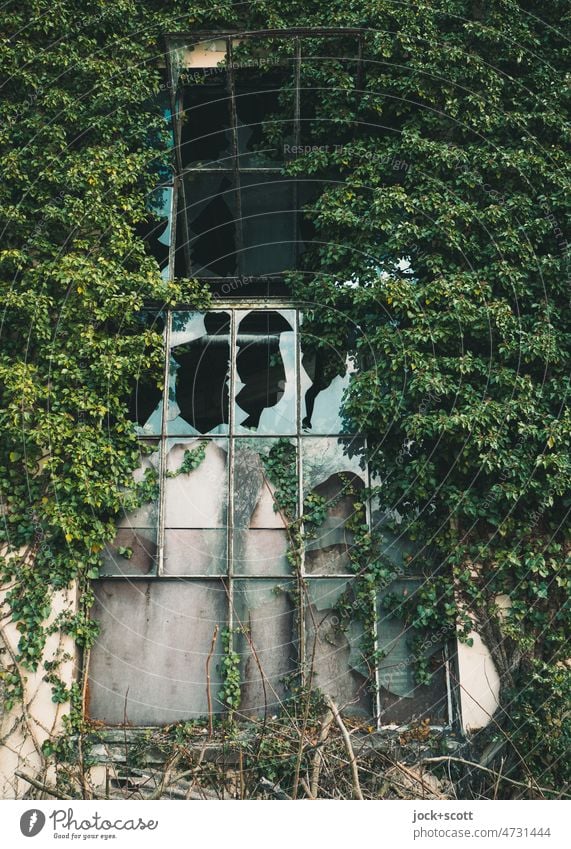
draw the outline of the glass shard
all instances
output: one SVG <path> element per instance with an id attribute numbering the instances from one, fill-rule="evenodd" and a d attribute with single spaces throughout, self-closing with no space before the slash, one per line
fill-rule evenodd
<path id="1" fill-rule="evenodd" d="M 230 313 L 219 311 L 213 311 L 202 316 L 195 313 L 175 313 L 173 317 L 173 344 L 171 350 L 169 385 L 169 402 L 167 427 L 169 434 L 225 433 L 228 429 L 228 421 L 230 353 Z"/>
<path id="2" fill-rule="evenodd" d="M 398 610 L 389 609 L 382 601 L 389 593 L 400 596 L 413 594 L 421 581 L 396 580 L 379 597 L 377 613 L 377 644 L 382 657 L 379 663 L 379 673 L 381 716 L 382 724 L 402 724 L 429 718 L 432 724 L 445 726 L 448 722 L 448 712 L 445 651 L 443 638 L 433 639 L 430 634 L 422 635 L 407 626 L 403 618 L 398 615 Z M 414 663 L 412 653 L 412 644 L 415 639 L 420 641 L 423 656 L 432 675 L 429 684 L 416 684 Z"/>
<path id="3" fill-rule="evenodd" d="M 293 434 L 296 428 L 296 363 L 295 340 L 295 312 L 291 310 L 278 311 L 261 311 L 237 312 L 238 329 L 236 363 L 237 380 L 235 406 L 236 433 L 244 433 L 254 431 L 260 433 Z"/>
<path id="4" fill-rule="evenodd" d="M 362 648 L 363 630 L 361 624 L 354 619 L 347 619 L 344 613 L 353 603 L 352 582 L 329 579 L 308 579 L 305 607 L 306 653 L 306 663 L 313 687 L 330 696 L 344 713 L 370 717 L 373 711 L 370 682 Z"/>

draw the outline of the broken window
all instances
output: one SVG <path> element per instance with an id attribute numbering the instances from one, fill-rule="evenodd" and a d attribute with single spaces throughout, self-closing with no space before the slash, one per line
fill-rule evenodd
<path id="1" fill-rule="evenodd" d="M 391 725 L 427 717 L 437 724 L 449 723 L 448 655 L 444 641 L 428 642 L 422 651 L 433 674 L 430 684 L 417 684 L 410 651 L 417 637 L 399 615 L 394 594 L 414 592 L 419 578 L 404 568 L 406 544 L 389 542 L 398 576 L 377 599 L 363 597 L 356 531 L 379 519 L 367 506 L 369 479 L 363 460 L 366 440 L 341 419 L 343 389 L 319 382 L 314 392 L 312 427 L 308 427 L 306 397 L 316 371 L 304 366 L 303 318 L 294 308 L 271 308 L 225 308 L 202 313 L 173 310 L 165 320 L 165 372 L 170 376 L 164 396 L 140 427 L 142 434 L 158 426 L 159 436 L 142 438 L 141 467 L 135 477 L 149 483 L 150 500 L 120 518 L 116 539 L 105 553 L 104 579 L 97 585 L 97 614 L 104 626 L 91 665 L 90 706 L 91 717 L 113 723 L 151 724 L 200 715 L 224 710 L 219 646 L 222 633 L 237 652 L 242 692 L 238 715 L 250 716 L 277 712 L 300 674 L 314 687 L 330 695 L 345 713 Z M 341 378 L 344 388 L 352 380 L 349 367 Z M 376 647 L 377 664 L 372 660 L 371 647 Z M 389 592 L 393 606 L 384 606 Z"/>
<path id="2" fill-rule="evenodd" d="M 329 694 L 344 712 L 384 726 L 429 717 L 433 723 L 450 723 L 449 659 L 445 642 L 426 642 L 423 655 L 433 674 L 429 683 L 418 684 L 411 658 L 413 633 L 394 598 L 417 588 L 419 576 L 405 568 L 402 547 L 387 543 L 396 560 L 395 579 L 376 597 L 362 587 L 358 535 L 369 532 L 377 519 L 368 503 L 369 477 L 364 461 L 366 441 L 343 416 L 343 397 L 353 378 L 358 327 L 334 351 L 326 347 L 311 319 L 288 301 L 275 280 L 297 264 L 311 231 L 301 211 L 322 190 L 321 178 L 294 179 L 283 174 L 289 149 L 319 131 L 319 105 L 309 87 L 318 84 L 322 70 L 312 64 L 311 40 L 292 37 L 274 65 L 267 62 L 275 40 L 257 39 L 260 67 L 249 67 L 254 51 L 241 56 L 242 39 L 229 36 L 172 44 L 167 56 L 170 102 L 161 106 L 172 124 L 173 175 L 164 174 L 150 204 L 160 221 L 147 239 L 165 277 L 184 276 L 207 278 L 215 297 L 205 312 L 180 308 L 146 317 L 164 332 L 164 387 L 142 373 L 128 405 L 141 440 L 141 466 L 135 474 L 145 497 L 138 506 L 127 500 L 114 539 L 105 552 L 101 578 L 95 585 L 95 614 L 102 632 L 90 655 L 89 714 L 109 724 L 156 725 L 230 711 L 245 718 L 277 713 L 300 682 Z M 238 660 L 240 703 L 225 691 L 223 653 Z M 340 47 L 335 62 L 346 62 L 347 78 L 357 81 L 362 70 L 357 47 L 348 57 Z"/>

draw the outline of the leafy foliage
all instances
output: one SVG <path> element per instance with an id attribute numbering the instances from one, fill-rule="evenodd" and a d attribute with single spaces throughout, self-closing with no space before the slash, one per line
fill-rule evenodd
<path id="1" fill-rule="evenodd" d="M 11 586 L 6 601 L 21 633 L 20 662 L 32 669 L 40 662 L 51 593 L 77 580 L 86 600 L 105 544 L 110 539 L 139 455 L 126 401 L 143 363 L 160 385 L 161 338 L 137 319 L 144 302 L 172 303 L 182 297 L 182 286 L 164 282 L 135 229 L 144 219 L 157 167 L 169 159 L 161 121 L 151 105 L 161 83 L 156 63 L 162 33 L 210 25 L 255 28 L 315 25 L 364 27 L 365 68 L 360 91 L 355 93 L 348 39 L 306 38 L 303 50 L 328 59 L 303 64 L 304 141 L 323 148 L 292 159 L 286 172 L 324 178 L 326 190 L 306 212 L 318 237 L 300 274 L 291 274 L 295 294 L 312 312 L 311 335 L 326 345 L 347 345 L 359 366 L 346 398 L 345 415 L 369 436 L 369 464 L 382 480 L 383 499 L 394 528 L 434 552 L 439 577 L 413 596 L 409 615 L 423 624 L 470 615 L 492 653 L 502 679 L 502 722 L 531 753 L 529 762 L 543 783 L 557 788 L 569 781 L 565 757 L 536 755 L 544 718 L 557 716 L 559 742 L 569 739 L 569 715 L 561 708 L 568 695 L 569 541 L 564 528 L 570 505 L 571 420 L 567 406 L 571 318 L 566 231 L 570 195 L 566 82 L 568 7 L 560 0 L 546 4 L 531 0 L 438 0 L 421 6 L 366 0 L 351 3 L 279 0 L 236 6 L 124 0 L 83 2 L 28 0 L 4 7 L 0 62 L 5 78 L 0 144 L 4 178 L 0 190 L 4 237 L 0 260 L 2 304 L 0 489 L 4 514 L 2 576 Z M 84 608 L 71 626 L 79 639 L 93 640 Z M 185 301 L 199 301 L 199 288 L 186 280 Z M 347 324 L 360 328 L 359 338 L 348 343 Z"/>

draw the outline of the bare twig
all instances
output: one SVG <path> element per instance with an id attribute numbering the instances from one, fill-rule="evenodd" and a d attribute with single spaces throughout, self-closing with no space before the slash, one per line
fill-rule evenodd
<path id="1" fill-rule="evenodd" d="M 209 652 L 206 662 L 206 683 L 207 693 L 208 713 L 209 737 L 212 737 L 213 733 L 213 720 L 212 707 L 211 688 L 210 665 L 214 651 L 219 628 L 217 624 L 215 627 Z"/>
<path id="2" fill-rule="evenodd" d="M 70 796 L 59 791 L 55 788 L 41 782 L 25 774 L 20 771 L 16 770 L 14 774 L 28 783 L 35 788 L 55 798 L 65 800 L 73 800 L 74 797 Z"/>
<path id="3" fill-rule="evenodd" d="M 170 782 L 172 772 L 182 757 L 182 752 L 177 752 L 175 756 L 165 765 L 159 785 L 150 798 L 152 800 L 157 800 L 161 799 L 164 791 Z"/>
<path id="4" fill-rule="evenodd" d="M 326 703 L 332 713 L 341 732 L 345 746 L 351 769 L 354 798 L 364 800 L 360 786 L 356 759 L 348 731 L 340 715 L 337 707 L 330 696 L 325 696 Z"/>
<path id="5" fill-rule="evenodd" d="M 460 763 L 471 768 L 485 772 L 496 778 L 501 774 L 501 780 L 520 787 L 530 790 L 530 785 L 510 778 L 504 774 L 497 773 L 497 772 L 481 765 L 475 762 L 470 761 L 454 756 L 439 756 L 437 757 L 427 758 L 423 759 L 423 763 L 436 763 L 451 762 Z M 543 792 L 554 793 L 548 788 L 540 787 L 534 782 L 536 789 Z M 565 798 L 571 798 L 571 795 L 560 793 Z"/>
<path id="6" fill-rule="evenodd" d="M 323 760 L 322 748 L 328 736 L 331 725 L 334 717 L 332 711 L 328 708 L 322 719 L 321 726 L 316 749 L 313 759 L 310 780 L 308 797 L 312 799 L 316 799 L 318 794 L 320 773 Z"/>

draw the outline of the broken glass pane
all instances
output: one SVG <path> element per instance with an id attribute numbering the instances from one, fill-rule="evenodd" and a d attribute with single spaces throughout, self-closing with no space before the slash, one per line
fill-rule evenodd
<path id="1" fill-rule="evenodd" d="M 199 440 L 170 438 L 167 442 L 165 493 L 165 527 L 182 529 L 187 528 L 226 528 L 228 483 L 227 460 L 228 448 L 226 440 L 221 439 Z"/>
<path id="2" fill-rule="evenodd" d="M 157 533 L 156 528 L 140 528 L 124 527 L 118 529 L 113 542 L 106 544 L 102 556 L 102 564 L 100 570 L 101 576 L 111 576 L 148 575 L 156 572 L 157 558 Z"/>
<path id="3" fill-rule="evenodd" d="M 129 419 L 135 423 L 137 433 L 142 436 L 160 435 L 162 424 L 162 391 L 161 384 L 162 376 L 160 372 L 149 373 L 147 358 L 147 349 L 145 339 L 141 335 L 141 345 L 139 365 L 139 371 L 133 382 L 128 402 L 128 409 Z M 139 316 L 141 332 L 150 331 L 159 334 L 164 334 L 164 315 L 149 311 L 143 311 Z"/>
<path id="4" fill-rule="evenodd" d="M 300 338 L 302 357 L 302 367 L 300 381 L 302 408 L 302 428 L 314 434 L 339 434 L 347 431 L 342 416 L 342 402 L 355 368 L 354 360 L 343 350 L 336 351 L 330 347 L 324 347 L 322 340 L 313 336 L 309 328 L 301 323 Z"/>
<path id="5" fill-rule="evenodd" d="M 207 528 L 203 529 L 177 529 L 167 528 L 165 532 L 164 575 L 195 576 L 223 576 L 227 574 L 227 534 L 226 529 Z"/>
<path id="6" fill-rule="evenodd" d="M 291 310 L 276 311 L 237 311 L 236 316 L 238 328 L 237 332 L 235 420 L 238 434 L 253 431 L 260 433 L 291 434 L 296 433 L 296 359 L 295 336 L 295 311 Z"/>
<path id="7" fill-rule="evenodd" d="M 137 226 L 137 234 L 146 241 L 151 253 L 157 261 L 164 279 L 168 279 L 169 271 L 169 257 L 172 238 L 173 205 L 174 197 L 172 172 L 170 167 L 159 156 L 150 165 L 149 170 L 156 175 L 157 187 L 150 193 L 147 205 L 150 211 L 151 215 Z M 167 131 L 167 148 L 172 148 L 174 144 L 170 93 L 166 90 L 162 90 L 154 98 L 155 108 L 162 113 Z M 164 141 L 156 132 L 152 132 L 149 141 L 157 148 L 163 147 Z"/>
<path id="8" fill-rule="evenodd" d="M 141 443 L 142 450 L 140 466 L 133 474 L 133 479 L 140 487 L 138 495 L 142 502 L 139 507 L 129 509 L 137 497 L 136 491 L 126 489 L 122 495 L 124 509 L 116 524 L 117 532 L 113 541 L 106 544 L 102 556 L 101 575 L 123 575 L 150 574 L 155 571 L 157 559 L 157 541 L 159 489 L 159 450 L 156 442 Z"/>
<path id="9" fill-rule="evenodd" d="M 342 473 L 349 473 L 349 480 L 351 475 L 359 478 L 366 486 L 366 473 L 361 464 L 364 448 L 364 443 L 362 439 L 347 439 L 330 437 L 324 438 L 308 437 L 302 440 L 302 449 L 304 492 L 307 494 L 320 485 L 325 483 L 332 475 L 338 475 Z"/>
<path id="10" fill-rule="evenodd" d="M 411 595 L 419 585 L 419 581 L 396 580 L 379 597 L 377 612 L 377 634 L 378 648 L 382 655 L 379 665 L 381 724 L 399 724 L 429 718 L 432 724 L 443 725 L 448 724 L 448 712 L 445 651 L 444 642 L 441 637 L 434 638 L 429 634 L 420 638 L 424 656 L 432 676 L 429 684 L 418 685 L 415 680 L 415 673 L 412 652 L 412 641 L 419 638 L 419 633 L 407 626 L 403 618 L 398 615 L 398 611 L 392 612 L 382 600 L 390 593 L 398 596 Z"/>
<path id="11" fill-rule="evenodd" d="M 108 724 L 159 725 L 206 716 L 208 712 L 207 679 L 207 662 L 216 628 L 219 635 L 209 664 L 212 713 L 218 713 L 223 709 L 218 697 L 222 682 L 219 667 L 222 656 L 220 634 L 227 620 L 227 593 L 222 581 L 138 581 L 101 581 L 94 586 L 95 598 L 92 614 L 101 626 L 100 636 L 91 652 L 89 675 L 89 700 L 88 711 L 91 718 Z"/>
<path id="12" fill-rule="evenodd" d="M 193 275 L 201 277 L 220 277 L 231 276 L 236 273 L 236 206 L 232 172 L 215 172 L 195 171 L 186 173 L 184 183 L 189 231 L 189 243 Z"/>
<path id="13" fill-rule="evenodd" d="M 306 534 L 305 549 L 305 568 L 307 574 L 341 574 L 355 572 L 351 559 L 352 547 L 354 543 L 354 534 L 345 524 L 352 519 L 362 522 L 365 518 L 362 510 L 364 485 L 362 477 L 346 472 L 332 475 L 324 482 L 311 490 L 312 501 L 306 502 L 304 529 Z"/>
<path id="14" fill-rule="evenodd" d="M 212 311 L 205 314 L 188 312 L 177 312 L 173 313 L 172 341 L 169 376 L 169 401 L 167 429 L 169 434 L 224 433 L 228 431 L 228 407 L 230 368 L 230 316 L 228 312 Z"/>
<path id="15" fill-rule="evenodd" d="M 305 601 L 306 663 L 313 687 L 330 696 L 344 713 L 370 717 L 373 713 L 371 690 L 368 670 L 363 651 L 363 626 L 356 618 L 351 616 L 351 609 L 354 603 L 352 582 L 332 579 L 307 579 L 307 596 Z"/>
<path id="16" fill-rule="evenodd" d="M 287 693 L 286 678 L 293 673 L 297 651 L 297 639 L 295 634 L 293 597 L 294 586 L 286 582 L 277 584 L 272 580 L 234 580 L 233 613 L 235 636 L 235 648 L 240 657 L 241 696 L 240 713 L 246 715 L 277 714 Z"/>
<path id="17" fill-rule="evenodd" d="M 172 235 L 173 201 L 174 197 L 172 184 L 158 186 L 150 193 L 148 204 L 151 214 L 137 226 L 136 232 L 139 237 L 145 240 L 152 255 L 157 261 L 163 278 L 168 278 L 169 266 L 169 258 Z"/>

